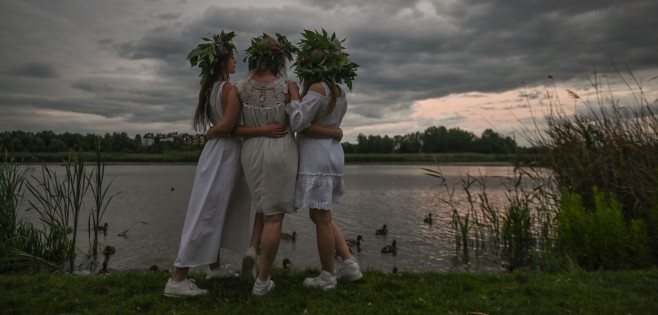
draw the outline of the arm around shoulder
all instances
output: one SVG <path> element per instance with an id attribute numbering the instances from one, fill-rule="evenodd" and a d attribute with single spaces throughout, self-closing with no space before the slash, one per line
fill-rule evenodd
<path id="1" fill-rule="evenodd" d="M 222 102 L 224 111 L 222 120 L 208 130 L 207 135 L 210 138 L 215 138 L 231 134 L 235 128 L 240 114 L 240 105 L 235 86 L 229 83 L 226 83 L 222 91 Z"/>

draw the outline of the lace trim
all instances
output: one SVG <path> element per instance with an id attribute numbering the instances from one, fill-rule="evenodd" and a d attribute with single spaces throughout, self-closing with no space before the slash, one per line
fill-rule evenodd
<path id="1" fill-rule="evenodd" d="M 321 183 L 330 184 L 339 183 L 342 179 L 342 175 L 322 174 L 305 174 L 299 173 L 297 180 L 298 183 L 306 184 L 311 183 Z"/>
<path id="2" fill-rule="evenodd" d="M 326 210 L 332 210 L 332 204 L 309 202 L 303 203 L 305 202 L 296 202 L 295 205 L 296 208 L 310 208 Z"/>
<path id="3" fill-rule="evenodd" d="M 272 106 L 265 107 L 250 105 L 245 103 L 245 104 L 241 105 L 244 107 L 242 108 L 247 108 L 255 110 L 279 110 L 281 106 L 284 106 L 284 104 L 279 104 Z"/>

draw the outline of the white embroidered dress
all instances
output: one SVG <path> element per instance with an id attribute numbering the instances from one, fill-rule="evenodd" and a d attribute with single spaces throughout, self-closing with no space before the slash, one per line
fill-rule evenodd
<path id="1" fill-rule="evenodd" d="M 243 141 L 241 159 L 252 198 L 257 212 L 261 212 L 267 215 L 282 213 L 292 213 L 296 211 L 294 203 L 295 185 L 298 164 L 297 149 L 293 133 L 289 126 L 285 105 L 285 95 L 288 91 L 287 85 L 283 77 L 268 83 L 259 83 L 248 78 L 236 83 L 242 105 L 241 116 L 241 126 L 246 127 L 257 127 L 277 123 L 288 127 L 288 134 L 281 138 L 258 137 L 246 138 Z"/>
<path id="2" fill-rule="evenodd" d="M 240 138 L 229 136 L 211 139 L 205 144 L 197 166 L 194 181 L 182 234 L 178 256 L 174 263 L 175 267 L 192 267 L 215 262 L 220 248 L 228 248 L 243 253 L 248 247 L 252 231 L 254 214 L 251 210 L 250 198 L 240 161 L 241 143 Z M 219 123 L 223 117 L 221 98 L 222 90 L 225 82 L 217 82 L 213 86 L 209 102 L 212 107 L 211 123 L 215 124 Z"/>
<path id="3" fill-rule="evenodd" d="M 312 124 L 316 124 L 333 128 L 339 128 L 347 109 L 347 100 L 344 92 L 339 96 L 332 111 L 327 113 L 330 100 L 328 84 L 323 83 L 326 96 L 310 90 L 301 101 L 293 101 L 287 108 L 290 118 L 292 130 L 298 132 L 297 139 L 299 154 L 299 166 L 296 190 L 295 205 L 299 208 L 311 208 L 331 210 L 333 203 L 344 203 L 344 193 L 345 189 L 343 180 L 344 154 L 343 149 L 339 141 L 332 139 L 317 139 L 304 136 L 301 132 Z"/>

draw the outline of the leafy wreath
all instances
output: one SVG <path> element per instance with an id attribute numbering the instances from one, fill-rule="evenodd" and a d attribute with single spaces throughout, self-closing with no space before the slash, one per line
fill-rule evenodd
<path id="1" fill-rule="evenodd" d="M 214 74 L 215 64 L 222 58 L 228 55 L 232 52 L 236 52 L 236 47 L 232 40 L 237 35 L 233 32 L 226 33 L 222 30 L 220 34 L 214 34 L 211 38 L 203 37 L 202 39 L 207 42 L 199 44 L 195 49 L 191 50 L 187 57 L 192 67 L 197 66 L 202 70 L 199 76 L 206 79 Z"/>
<path id="2" fill-rule="evenodd" d="M 277 40 L 280 46 L 274 46 L 270 48 L 260 42 L 267 38 L 272 38 L 267 34 L 263 33 L 263 35 L 258 37 L 252 38 L 250 47 L 245 50 L 246 56 L 243 60 L 243 62 L 248 62 L 248 66 L 249 70 L 257 69 L 259 58 L 264 57 L 274 61 L 275 65 L 280 69 L 284 68 L 286 60 L 291 61 L 293 60 L 293 54 L 297 52 L 297 48 L 284 36 L 276 32 Z"/>
<path id="3" fill-rule="evenodd" d="M 345 53 L 342 44 L 345 40 L 337 40 L 334 32 L 330 37 L 323 28 L 322 32 L 306 30 L 302 33 L 303 39 L 299 41 L 299 46 L 296 64 L 294 71 L 300 79 L 313 83 L 320 82 L 325 82 L 333 86 L 336 83 L 345 83 L 350 90 L 352 90 L 352 82 L 357 75 L 356 70 L 359 66 L 348 58 L 349 54 Z M 330 57 L 317 60 L 312 56 L 312 52 L 317 49 L 321 49 Z"/>

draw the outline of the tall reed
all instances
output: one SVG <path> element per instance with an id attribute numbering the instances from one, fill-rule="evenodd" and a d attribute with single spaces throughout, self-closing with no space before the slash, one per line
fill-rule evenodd
<path id="1" fill-rule="evenodd" d="M 595 73 L 590 80 L 592 95 L 582 96 L 570 90 L 566 90 L 574 106 L 564 104 L 557 96 L 557 92 L 547 93 L 548 111 L 544 116 L 545 124 L 536 122 L 535 127 L 540 132 L 533 132 L 528 141 L 534 146 L 541 149 L 545 165 L 552 171 L 558 186 L 569 194 L 578 194 L 587 212 L 597 212 L 596 191 L 612 194 L 612 198 L 620 203 L 623 217 L 626 221 L 641 220 L 647 224 L 653 259 L 658 263 L 658 206 L 656 198 L 658 189 L 658 100 L 649 100 L 640 80 L 628 69 L 628 73 L 617 72 L 617 76 L 604 77 Z M 613 78 L 622 83 L 627 91 L 613 91 Z M 627 98 L 620 100 L 619 94 L 626 94 Z"/>
<path id="2" fill-rule="evenodd" d="M 438 165 L 436 169 L 424 169 L 427 175 L 440 179 L 440 186 L 446 193 L 439 198 L 452 209 L 451 226 L 455 235 L 455 249 L 460 252 L 464 262 L 468 262 L 469 254 L 474 251 L 476 255 L 483 252 L 492 254 L 500 258 L 507 269 L 512 270 L 519 267 L 530 266 L 536 263 L 533 258 L 549 254 L 554 237 L 555 219 L 557 212 L 551 179 L 540 173 L 533 174 L 533 169 L 516 169 L 513 175 L 502 184 L 506 187 L 505 198 L 506 202 L 495 204 L 490 200 L 487 190 L 487 177 L 482 175 L 476 176 L 469 174 L 462 176 L 456 184 L 448 184 Z M 467 201 L 465 205 L 460 206 L 454 196 L 457 185 Z M 474 249 L 469 249 L 469 244 L 475 244 Z"/>
<path id="3" fill-rule="evenodd" d="M 19 218 L 18 213 L 24 195 L 25 175 L 25 171 L 20 171 L 17 165 L 12 158 L 5 152 L 0 168 L 0 272 L 5 272 L 19 269 L 32 268 L 37 268 L 42 265 L 53 267 L 53 264 L 42 258 L 44 246 L 40 231 L 30 222 L 23 219 Z"/>
<path id="4" fill-rule="evenodd" d="M 35 199 L 29 201 L 31 208 L 35 210 L 44 226 L 44 231 L 46 251 L 46 259 L 53 261 L 61 261 L 68 260 L 69 271 L 73 273 L 76 253 L 76 242 L 80 215 L 83 205 L 84 197 L 90 185 L 91 175 L 86 172 L 81 151 L 75 157 L 71 156 L 65 166 L 65 176 L 61 181 L 56 172 L 43 165 L 41 177 L 33 177 L 34 183 L 29 182 L 27 186 Z M 69 239 L 69 231 L 73 234 Z"/>
<path id="5" fill-rule="evenodd" d="M 0 166 L 0 243 L 4 243 L 12 237 L 16 229 L 17 223 L 17 210 L 22 199 L 23 195 L 23 186 L 25 182 L 24 173 L 19 171 L 17 166 L 5 151 L 2 163 Z"/>
<path id="6" fill-rule="evenodd" d="M 92 173 L 93 181 L 91 185 L 91 189 L 94 200 L 94 206 L 90 213 L 88 225 L 91 234 L 93 230 L 93 240 L 90 235 L 91 245 L 91 251 L 93 256 L 97 258 L 99 245 L 99 236 L 101 221 L 111 201 L 116 195 L 108 196 L 108 191 L 111 185 L 111 182 L 106 184 L 104 183 L 105 173 L 105 163 L 101 160 L 100 145 L 100 136 L 96 141 L 95 169 Z"/>

